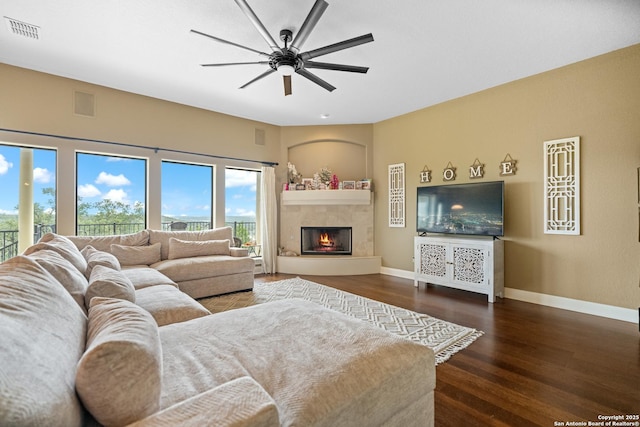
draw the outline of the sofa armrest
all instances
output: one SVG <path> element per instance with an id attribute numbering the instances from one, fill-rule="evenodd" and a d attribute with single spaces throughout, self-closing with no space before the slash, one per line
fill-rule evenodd
<path id="1" fill-rule="evenodd" d="M 272 427 L 280 425 L 276 403 L 266 391 L 253 379 L 249 377 L 240 377 L 169 407 L 134 423 L 128 427 L 171 427 L 175 426 L 196 427 L 208 425 L 224 427 Z"/>
<path id="2" fill-rule="evenodd" d="M 248 255 L 248 249 L 244 248 L 236 247 L 231 247 L 230 250 L 230 255 L 236 257 L 247 257 Z"/>

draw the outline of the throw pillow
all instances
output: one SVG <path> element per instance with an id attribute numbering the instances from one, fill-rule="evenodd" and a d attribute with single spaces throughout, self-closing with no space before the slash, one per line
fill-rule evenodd
<path id="1" fill-rule="evenodd" d="M 159 411 L 160 406 L 162 363 L 161 343 L 156 323 L 148 312 L 128 301 L 106 298 L 95 298 L 90 305 L 88 318 L 87 348 L 78 363 L 76 375 L 76 389 L 84 405 L 97 421 L 105 426 L 126 425 Z"/>
<path id="2" fill-rule="evenodd" d="M 131 281 L 120 271 L 111 269 L 102 265 L 97 265 L 93 269 L 85 296 L 85 305 L 88 310 L 92 298 L 97 297 L 105 297 L 121 299 L 135 303 L 135 290 Z"/>
<path id="3" fill-rule="evenodd" d="M 87 280 L 84 275 L 79 272 L 70 262 L 65 259 L 57 252 L 46 249 L 34 253 L 28 256 L 33 259 L 41 266 L 56 278 L 61 285 L 67 290 L 82 309 L 86 313 L 85 303 L 84 299 L 88 284 Z"/>
<path id="4" fill-rule="evenodd" d="M 114 270 L 120 270 L 121 268 L 120 264 L 117 258 L 113 255 L 107 252 L 100 251 L 89 245 L 81 249 L 81 253 L 85 258 L 87 262 L 87 268 L 85 272 L 85 277 L 90 278 L 92 270 L 95 266 L 100 265 L 110 268 Z"/>
<path id="5" fill-rule="evenodd" d="M 199 256 L 218 255 L 230 255 L 230 240 L 217 240 L 195 241 L 189 241 L 178 239 L 173 237 L 169 239 L 169 246 L 168 259 L 175 259 L 195 257 Z"/>
<path id="6" fill-rule="evenodd" d="M 48 249 L 59 253 L 64 258 L 70 262 L 82 273 L 85 273 L 87 266 L 87 262 L 75 245 L 66 237 L 52 233 L 47 233 L 35 244 L 29 247 L 24 251 L 23 255 L 29 255 L 43 249 Z"/>
<path id="7" fill-rule="evenodd" d="M 85 246 L 90 245 L 99 250 L 106 251 L 110 251 L 110 244 L 115 244 L 131 246 L 146 246 L 149 242 L 149 233 L 146 229 L 136 233 L 116 235 L 98 236 L 68 236 L 69 240 L 74 243 L 79 250 L 83 249 Z"/>
<path id="8" fill-rule="evenodd" d="M 161 259 L 161 244 L 159 243 L 147 246 L 130 246 L 114 244 L 110 244 L 110 251 L 118 260 L 121 266 L 142 265 L 150 265 L 160 261 Z"/>

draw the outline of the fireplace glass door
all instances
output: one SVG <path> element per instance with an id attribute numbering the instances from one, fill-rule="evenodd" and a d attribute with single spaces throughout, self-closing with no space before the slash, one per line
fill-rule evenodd
<path id="1" fill-rule="evenodd" d="M 301 227 L 301 255 L 352 255 L 352 227 Z"/>

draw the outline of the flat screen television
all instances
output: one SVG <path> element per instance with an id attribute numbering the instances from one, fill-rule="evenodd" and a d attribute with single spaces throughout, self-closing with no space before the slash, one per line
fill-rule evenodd
<path id="1" fill-rule="evenodd" d="M 492 182 L 427 186 L 417 188 L 417 232 L 421 234 L 430 233 L 458 234 L 492 236 L 504 236 L 503 222 L 504 216 L 504 181 L 494 181 Z"/>

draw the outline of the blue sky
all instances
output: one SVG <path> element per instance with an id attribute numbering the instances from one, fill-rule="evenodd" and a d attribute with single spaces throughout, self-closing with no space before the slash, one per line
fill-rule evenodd
<path id="1" fill-rule="evenodd" d="M 145 160 L 79 153 L 77 169 L 78 194 L 85 202 L 97 202 L 103 199 L 109 199 L 129 204 L 137 202 L 145 202 L 145 181 L 146 177 Z M 175 217 L 209 217 L 211 213 L 211 177 L 214 169 L 210 166 L 191 165 L 169 162 L 162 162 L 162 214 Z M 225 205 L 226 215 L 255 217 L 256 178 L 255 173 L 227 168 L 225 184 L 226 201 Z M 20 157 L 20 148 L 0 144 L 0 213 L 13 214 L 18 203 L 18 188 Z M 54 150 L 34 149 L 34 201 L 47 207 L 47 196 L 42 194 L 42 188 L 55 187 L 55 158 L 56 154 Z"/>

